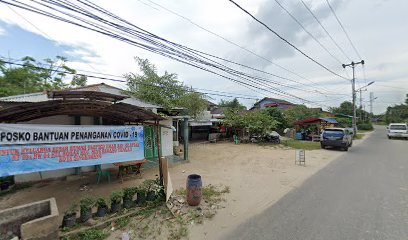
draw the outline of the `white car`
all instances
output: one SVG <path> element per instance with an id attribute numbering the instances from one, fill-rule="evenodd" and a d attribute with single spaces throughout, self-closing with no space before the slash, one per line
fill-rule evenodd
<path id="1" fill-rule="evenodd" d="M 387 125 L 387 136 L 389 139 L 394 138 L 403 138 L 408 139 L 408 127 L 406 123 L 390 123 L 388 127 Z"/>

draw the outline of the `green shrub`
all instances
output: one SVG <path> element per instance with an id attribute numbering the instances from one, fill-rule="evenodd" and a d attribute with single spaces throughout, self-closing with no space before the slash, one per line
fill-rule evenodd
<path id="1" fill-rule="evenodd" d="M 91 197 L 86 197 L 80 200 L 80 209 L 81 213 L 84 212 L 88 211 L 90 209 L 94 206 L 95 202 L 95 200 Z"/>
<path id="2" fill-rule="evenodd" d="M 368 122 L 369 123 L 362 123 L 357 125 L 358 130 L 373 130 L 373 126 L 372 124 Z"/>
<path id="3" fill-rule="evenodd" d="M 99 197 L 96 202 L 96 205 L 101 208 L 107 207 L 107 204 L 104 198 L 100 197 Z"/>
<path id="4" fill-rule="evenodd" d="M 110 199 L 111 203 L 120 203 L 122 199 L 123 195 L 123 192 L 120 190 L 116 191 L 113 191 L 110 195 Z"/>

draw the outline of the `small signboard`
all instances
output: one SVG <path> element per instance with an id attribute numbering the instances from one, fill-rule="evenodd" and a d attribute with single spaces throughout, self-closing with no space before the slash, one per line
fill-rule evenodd
<path id="1" fill-rule="evenodd" d="M 304 165 L 305 167 L 305 150 L 303 149 L 296 149 L 295 164 Z"/>
<path id="2" fill-rule="evenodd" d="M 70 125 L 48 125 L 26 124 L 0 124 L 0 177 L 4 176 L 51 170 L 97 165 L 102 164 L 144 159 L 144 139 L 143 126 L 132 126 Z"/>

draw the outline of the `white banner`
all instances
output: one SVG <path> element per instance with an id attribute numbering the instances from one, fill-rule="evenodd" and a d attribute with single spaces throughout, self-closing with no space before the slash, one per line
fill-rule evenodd
<path id="1" fill-rule="evenodd" d="M 138 133 L 139 135 L 141 126 L 114 126 L 92 125 L 50 125 L 28 124 L 0 124 L 0 144 L 4 145 L 39 144 L 50 144 L 73 143 L 101 142 L 126 141 L 138 139 Z"/>

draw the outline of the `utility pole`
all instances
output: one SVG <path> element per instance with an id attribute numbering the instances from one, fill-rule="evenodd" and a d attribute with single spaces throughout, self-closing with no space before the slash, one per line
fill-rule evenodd
<path id="1" fill-rule="evenodd" d="M 373 92 L 370 92 L 370 113 L 372 116 L 373 112 L 373 104 L 374 96 Z"/>
<path id="2" fill-rule="evenodd" d="M 350 64 L 342 64 L 343 68 L 349 67 L 351 66 L 353 72 L 352 85 L 352 94 L 353 112 L 352 125 L 354 133 L 355 134 L 357 134 L 356 117 L 356 100 L 355 81 L 355 65 L 361 64 L 364 65 L 364 60 L 359 61 L 361 62 L 356 62 L 356 63 L 352 61 Z"/>

